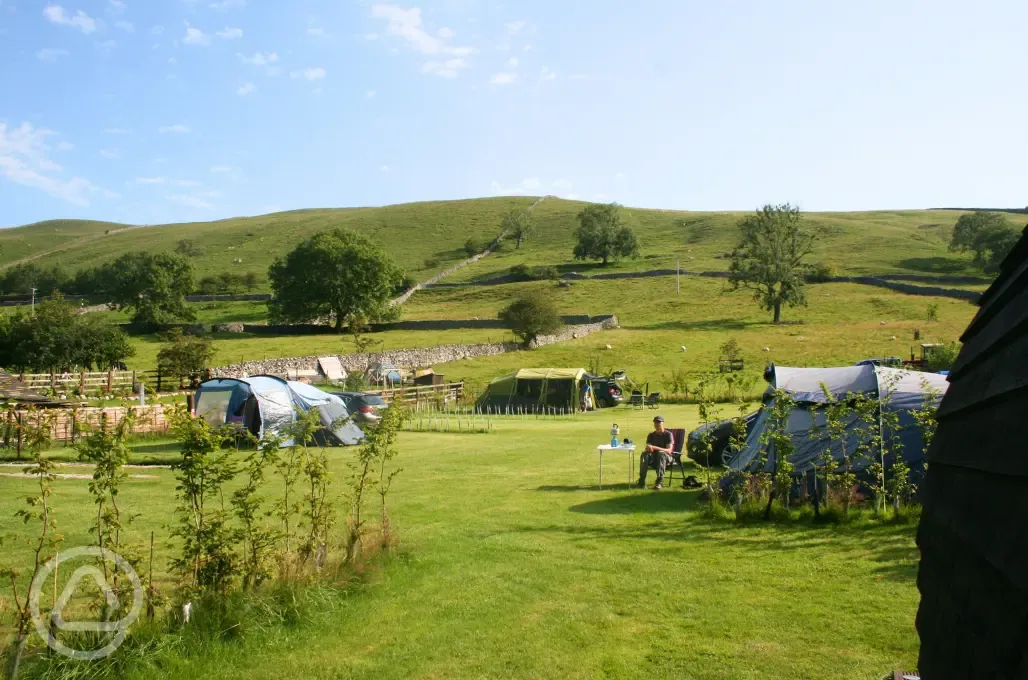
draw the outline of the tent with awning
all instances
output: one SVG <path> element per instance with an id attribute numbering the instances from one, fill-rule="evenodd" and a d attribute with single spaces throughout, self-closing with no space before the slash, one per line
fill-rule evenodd
<path id="1" fill-rule="evenodd" d="M 574 410 L 581 407 L 584 393 L 590 377 L 584 368 L 527 368 L 493 380 L 478 401 L 479 408 L 502 411 L 510 408 L 525 409 L 530 411 L 551 410 Z M 594 401 L 589 407 L 595 408 Z M 592 399 L 591 390 L 588 398 Z"/>

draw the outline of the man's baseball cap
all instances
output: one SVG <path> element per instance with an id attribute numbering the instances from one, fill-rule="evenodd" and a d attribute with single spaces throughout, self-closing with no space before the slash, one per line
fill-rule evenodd
<path id="1" fill-rule="evenodd" d="M 653 418 L 654 423 L 655 422 L 664 422 L 664 418 L 662 416 L 658 415 Z"/>

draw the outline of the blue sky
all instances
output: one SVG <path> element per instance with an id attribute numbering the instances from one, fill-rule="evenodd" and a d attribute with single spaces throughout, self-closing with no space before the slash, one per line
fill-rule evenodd
<path id="1" fill-rule="evenodd" d="M 353 206 L 509 194 L 549 194 L 647 207 L 704 210 L 751 209 L 762 203 L 791 201 L 810 211 L 970 206 L 1008 207 L 1028 205 L 1028 40 L 1028 1 L 860 1 L 526 0 L 522 1 L 444 0 L 417 4 L 342 0 L 0 0 L 0 226 L 68 216 L 143 224 L 203 220 L 297 208 Z"/>

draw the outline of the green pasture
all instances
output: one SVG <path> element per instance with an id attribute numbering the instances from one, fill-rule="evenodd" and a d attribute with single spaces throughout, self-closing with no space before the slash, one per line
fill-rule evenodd
<path id="1" fill-rule="evenodd" d="M 131 678 L 566 678 L 830 678 L 863 680 L 915 665 L 918 645 L 913 623 L 918 600 L 914 527 L 863 520 L 844 525 L 816 526 L 806 523 L 736 525 L 704 518 L 696 491 L 628 488 L 628 458 L 606 455 L 603 490 L 597 488 L 598 459 L 594 446 L 607 440 L 609 423 L 618 421 L 624 435 L 641 441 L 654 412 L 619 408 L 563 420 L 501 419 L 492 434 L 401 433 L 396 465 L 403 468 L 390 497 L 390 514 L 399 538 L 398 552 L 371 575 L 366 585 L 328 599 L 306 625 L 249 631 L 242 639 L 208 645 L 192 654 L 155 652 L 150 663 L 126 674 Z M 127 540 L 143 543 L 155 532 L 157 581 L 169 590 L 168 559 L 174 549 L 168 530 L 174 519 L 174 482 L 170 469 L 131 469 L 118 501 L 124 511 L 141 513 L 126 532 Z M 87 529 L 94 510 L 83 479 L 57 480 L 52 500 L 66 549 L 92 541 Z M 13 514 L 33 485 L 29 480 L 0 476 L 0 533 L 26 536 L 27 530 Z M 671 406 L 660 410 L 670 425 L 692 428 L 697 420 L 695 407 Z M 26 546 L 7 539 L 2 562 L 24 567 L 29 556 Z M 334 477 L 341 478 L 354 449 L 331 450 Z"/>

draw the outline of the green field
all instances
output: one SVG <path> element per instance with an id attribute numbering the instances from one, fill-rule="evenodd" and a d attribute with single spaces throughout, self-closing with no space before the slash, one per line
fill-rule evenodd
<path id="1" fill-rule="evenodd" d="M 156 652 L 147 665 L 126 674 L 131 678 L 613 678 L 877 678 L 894 669 L 914 667 L 917 654 L 914 526 L 864 522 L 819 528 L 806 523 L 736 525 L 705 519 L 698 510 L 697 491 L 627 489 L 626 459 L 606 457 L 603 490 L 596 488 L 598 459 L 592 449 L 606 439 L 611 418 L 621 423 L 623 435 L 641 439 L 653 412 L 622 409 L 580 416 L 573 421 L 503 420 L 490 435 L 402 433 L 396 464 L 403 468 L 392 493 L 390 514 L 400 537 L 399 553 L 383 563 L 366 585 L 325 600 L 306 626 L 248 630 L 244 638 L 179 653 Z M 123 509 L 141 513 L 128 531 L 128 540 L 143 541 L 156 532 L 158 581 L 167 589 L 174 482 L 169 469 L 132 469 L 119 498 Z M 52 500 L 66 548 L 91 542 L 87 527 L 93 510 L 83 480 L 58 480 Z M 0 533 L 26 531 L 13 513 L 31 487 L 29 480 L 0 477 Z M 661 410 L 673 426 L 692 427 L 697 423 L 694 407 L 674 406 Z M 5 542 L 4 562 L 23 565 L 28 555 L 23 545 Z M 351 448 L 331 452 L 335 477 L 342 477 Z"/>
<path id="2" fill-rule="evenodd" d="M 501 215 L 514 208 L 525 208 L 536 199 L 521 197 L 406 204 L 374 208 L 304 210 L 202 223 L 175 224 L 126 229 L 128 225 L 62 220 L 0 230 L 0 267 L 35 257 L 42 264 L 60 263 L 70 271 L 107 261 L 127 251 L 174 249 L 180 239 L 190 239 L 205 252 L 193 260 L 199 276 L 227 271 L 266 273 L 268 265 L 307 235 L 337 227 L 359 230 L 379 242 L 410 275 L 422 280 L 464 258 L 463 244 L 470 236 L 484 243 L 498 235 Z M 811 259 L 834 263 L 841 273 L 864 274 L 913 273 L 927 275 L 979 273 L 971 267 L 969 256 L 949 253 L 945 247 L 960 211 L 908 211 L 839 213 L 807 213 L 808 226 L 822 228 L 825 234 Z M 630 208 L 624 209 L 624 221 L 635 229 L 641 244 L 642 258 L 621 263 L 620 268 L 636 270 L 674 267 L 677 260 L 687 270 L 725 270 L 728 264 L 717 256 L 730 250 L 736 239 L 736 224 L 743 212 L 709 213 Z M 469 280 L 503 273 L 514 264 L 566 266 L 576 271 L 587 271 L 592 265 L 571 261 L 576 214 L 586 204 L 549 197 L 533 209 L 534 231 L 520 251 L 512 247 L 461 271 L 453 280 Z M 1021 216 L 1006 216 L 1011 225 L 1021 227 Z M 426 260 L 438 261 L 426 267 Z"/>

